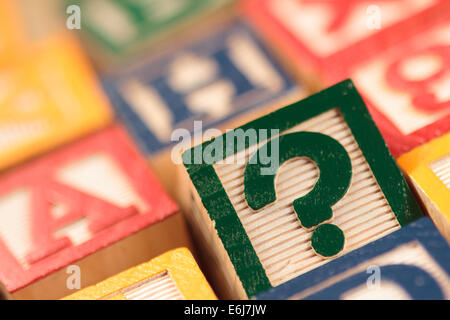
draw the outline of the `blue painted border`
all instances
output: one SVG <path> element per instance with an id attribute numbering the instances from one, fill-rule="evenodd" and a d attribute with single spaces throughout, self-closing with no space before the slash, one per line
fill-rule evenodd
<path id="1" fill-rule="evenodd" d="M 450 248 L 447 242 L 435 227 L 430 219 L 425 217 L 404 227 L 393 233 L 366 245 L 318 268 L 258 295 L 252 298 L 256 300 L 271 300 L 288 299 L 309 288 L 317 285 L 331 277 L 336 276 L 368 260 L 380 255 L 388 252 L 404 244 L 416 241 L 420 243 L 449 276 L 450 272 Z M 316 298 L 324 298 L 316 294 Z"/>
<path id="2" fill-rule="evenodd" d="M 202 130 L 218 126 L 250 110 L 265 106 L 290 93 L 303 88 L 303 86 L 298 84 L 285 70 L 259 38 L 256 33 L 248 24 L 241 20 L 233 20 L 233 22 L 226 25 L 215 32 L 211 33 L 188 46 L 183 46 L 169 54 L 148 63 L 131 68 L 117 75 L 104 76 L 101 80 L 105 90 L 110 99 L 119 119 L 124 122 L 127 128 L 131 133 L 142 151 L 147 155 L 151 155 L 165 149 L 177 142 L 161 143 L 147 127 L 137 114 L 122 97 L 117 88 L 118 83 L 129 77 L 146 78 L 157 78 L 169 63 L 173 61 L 180 52 L 202 52 L 212 46 L 215 47 L 222 46 L 224 40 L 234 33 L 245 33 L 251 38 L 270 62 L 272 66 L 283 82 L 283 89 L 269 98 L 261 99 L 255 103 L 251 103 L 247 107 L 239 109 L 225 117 L 217 121 L 211 122 L 204 126 Z M 199 115 L 186 121 L 202 120 Z"/>

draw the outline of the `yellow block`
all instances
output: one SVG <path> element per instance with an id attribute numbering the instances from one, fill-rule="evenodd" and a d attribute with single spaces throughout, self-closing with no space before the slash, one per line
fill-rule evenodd
<path id="1" fill-rule="evenodd" d="M 165 299 L 208 300 L 216 300 L 217 298 L 208 283 L 188 249 L 184 248 L 180 248 L 165 253 L 147 262 L 127 270 L 102 282 L 79 291 L 63 299 L 66 300 L 98 300 L 102 299 L 119 300 L 142 300 Z"/>
<path id="2" fill-rule="evenodd" d="M 19 22 L 20 20 L 17 9 L 14 5 L 15 2 L 10 0 L 0 0 L 0 66 L 10 62 L 11 58 L 12 60 L 20 50 L 24 42 L 24 32 L 23 28 Z"/>
<path id="3" fill-rule="evenodd" d="M 450 133 L 445 135 L 415 149 L 401 156 L 397 161 L 401 168 L 405 171 L 420 197 L 426 209 L 438 228 L 450 242 Z"/>
<path id="4" fill-rule="evenodd" d="M 12 64 L 0 67 L 0 170 L 17 163 L 37 154 L 90 132 L 105 125 L 111 121 L 112 113 L 106 97 L 103 93 L 98 82 L 79 45 L 74 39 L 64 34 L 57 34 L 39 43 L 30 45 L 25 53 L 17 57 Z"/>

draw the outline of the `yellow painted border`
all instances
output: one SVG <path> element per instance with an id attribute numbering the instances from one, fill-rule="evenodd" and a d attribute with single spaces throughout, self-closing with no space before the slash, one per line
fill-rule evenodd
<path id="1" fill-rule="evenodd" d="M 97 284 L 81 290 L 63 299 L 66 300 L 98 300 L 158 274 L 167 271 L 176 284 L 183 296 L 188 300 L 216 300 L 217 298 L 201 271 L 191 253 L 187 248 L 181 248 L 169 251 L 147 262 L 127 270 L 103 281 Z M 125 298 L 119 294 L 112 297 L 111 299 L 120 300 Z"/>
<path id="2" fill-rule="evenodd" d="M 432 162 L 450 154 L 450 133 L 433 140 L 426 144 L 414 149 L 398 158 L 397 161 L 401 168 L 405 171 L 415 184 L 417 184 L 423 192 L 442 214 L 450 224 L 450 191 L 436 175 L 429 166 Z"/>

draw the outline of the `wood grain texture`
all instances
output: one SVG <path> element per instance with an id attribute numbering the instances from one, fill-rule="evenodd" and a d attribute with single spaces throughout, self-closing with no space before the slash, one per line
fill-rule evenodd
<path id="1" fill-rule="evenodd" d="M 276 286 L 298 275 L 306 272 L 326 263 L 328 259 L 318 256 L 310 245 L 312 230 L 304 229 L 292 205 L 294 200 L 311 192 L 319 176 L 319 172 L 314 162 L 305 158 L 297 158 L 287 163 L 278 170 L 276 184 L 277 200 L 274 204 L 256 212 L 250 208 L 244 198 L 244 180 L 243 173 L 246 165 L 214 165 L 215 170 L 224 187 L 231 202 L 271 282 L 272 286 Z M 303 132 L 321 132 L 340 141 L 351 158 L 353 171 L 350 188 L 345 194 L 333 207 L 333 222 L 342 228 L 346 236 L 345 248 L 341 255 L 398 229 L 400 225 L 388 203 L 355 139 L 342 116 L 337 109 L 333 109 L 300 124 L 282 133 Z M 247 152 L 247 156 L 253 154 L 254 150 Z"/>
<path id="2" fill-rule="evenodd" d="M 442 237 L 429 218 L 423 218 L 401 229 L 312 271 L 259 295 L 254 299 L 358 299 L 392 299 L 396 300 L 409 299 L 437 299 L 448 300 L 450 296 L 450 248 L 446 240 Z"/>
<path id="3" fill-rule="evenodd" d="M 450 241 L 450 204 L 449 200 L 450 192 L 450 185 L 449 181 L 450 173 L 450 133 L 445 135 L 419 147 L 399 157 L 397 161 L 413 185 L 421 199 L 428 213 L 444 236 Z"/>
<path id="4" fill-rule="evenodd" d="M 279 168 L 276 179 L 277 201 L 257 211 L 250 208 L 244 195 L 244 171 L 250 157 L 268 138 L 273 140 L 277 135 L 266 135 L 258 141 L 250 140 L 230 146 L 226 133 L 220 137 L 224 142 L 219 149 L 213 149 L 218 156 L 211 165 L 203 152 L 219 141 L 217 137 L 185 152 L 183 158 L 193 189 L 194 196 L 202 218 L 197 223 L 206 225 L 198 229 L 210 230 L 211 245 L 215 246 L 217 261 L 224 261 L 225 277 L 235 289 L 230 294 L 240 298 L 256 294 L 329 261 L 313 252 L 310 242 L 312 228 L 304 228 L 292 206 L 294 200 L 312 191 L 319 175 L 314 164 L 302 157 L 293 157 Z M 333 216 L 328 222 L 336 224 L 344 230 L 346 240 L 344 252 L 348 252 L 391 232 L 421 216 L 421 212 L 408 187 L 351 81 L 345 81 L 304 100 L 278 110 L 235 129 L 234 133 L 251 129 L 256 130 L 278 128 L 281 136 L 298 131 L 318 132 L 327 135 L 342 145 L 348 154 L 352 164 L 352 181 L 348 192 L 332 208 Z M 330 195 L 331 189 L 316 197 Z M 240 281 L 240 286 L 233 285 L 237 276 Z M 317 153 L 321 150 L 318 144 Z M 261 193 L 262 198 L 267 193 Z M 239 290 L 243 287 L 245 292 Z"/>
<path id="5" fill-rule="evenodd" d="M 147 163 L 140 155 L 129 138 L 120 126 L 114 126 L 102 131 L 6 174 L 0 183 L 0 255 L 2 259 L 0 270 L 0 279 L 12 293 L 40 279 L 48 276 L 64 267 L 145 229 L 161 222 L 177 213 L 178 207 L 167 194 L 149 169 Z M 82 272 L 108 272 L 109 267 L 98 268 Z M 120 266 L 124 263 L 114 263 L 112 257 L 111 266 Z M 141 251 L 142 259 L 146 259 L 146 253 Z M 183 229 L 179 229 L 180 235 L 184 233 Z M 129 253 L 133 256 L 135 247 Z M 111 252 L 113 258 L 118 255 Z M 162 244 L 154 247 L 165 247 Z"/>
<path id="6" fill-rule="evenodd" d="M 93 286 L 84 289 L 76 293 L 65 298 L 69 300 L 88 300 L 113 299 L 138 300 L 215 300 L 216 297 L 188 249 L 183 248 L 170 251 L 147 262 L 123 272 Z"/>

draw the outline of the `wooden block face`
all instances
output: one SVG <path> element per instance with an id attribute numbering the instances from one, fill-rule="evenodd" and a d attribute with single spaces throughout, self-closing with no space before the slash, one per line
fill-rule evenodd
<path id="1" fill-rule="evenodd" d="M 106 89 L 116 109 L 146 153 L 153 154 L 164 149 L 173 144 L 171 139 L 173 132 L 176 140 L 181 137 L 173 131 L 177 129 L 180 135 L 199 130 L 219 125 L 257 107 L 262 107 L 298 89 L 293 82 L 262 45 L 251 29 L 242 22 L 236 20 L 233 24 L 229 24 L 179 48 L 155 61 L 139 66 L 120 75 L 106 80 Z M 201 121 L 200 125 L 195 126 L 194 120 Z"/>
<path id="2" fill-rule="evenodd" d="M 0 269 L 0 279 L 12 293 L 29 285 L 77 261 L 166 218 L 178 212 L 177 206 L 169 197 L 149 170 L 147 164 L 139 155 L 122 128 L 114 126 L 107 129 L 5 175 L 0 183 L 0 255 L 2 262 Z"/>
<path id="3" fill-rule="evenodd" d="M 328 264 L 259 295 L 255 299 L 305 299 L 380 300 L 426 299 L 439 300 L 448 300 L 450 296 L 450 249 L 447 242 L 442 237 L 429 218 L 423 218 L 381 239 L 333 261 Z"/>
<path id="4" fill-rule="evenodd" d="M 187 171 L 248 296 L 252 296 L 269 288 L 277 286 L 297 276 L 328 262 L 337 256 L 353 250 L 392 232 L 421 215 L 420 211 L 396 165 L 351 81 L 345 81 L 309 98 L 279 110 L 236 129 L 231 133 L 238 134 L 239 130 L 249 136 L 255 131 L 255 139 L 236 144 L 225 135 L 221 137 L 224 145 L 215 151 L 218 157 L 209 155 L 217 139 L 205 143 L 185 152 L 183 158 Z M 264 157 L 265 152 L 273 152 L 270 159 Z M 279 129 L 279 133 L 272 132 L 274 128 Z"/>
<path id="5" fill-rule="evenodd" d="M 408 176 L 420 197 L 429 214 L 443 235 L 450 241 L 450 204 L 448 200 L 450 196 L 450 133 L 433 140 L 405 154 L 398 158 L 398 163 Z"/>
<path id="6" fill-rule="evenodd" d="M 23 31 L 19 23 L 17 8 L 15 6 L 14 2 L 6 0 L 1 0 L 0 3 L 0 66 L 6 64 L 12 60 L 18 52 L 23 43 L 24 38 Z"/>
<path id="7" fill-rule="evenodd" d="M 199 17 L 208 14 L 230 2 L 229 0 L 208 0 L 204 1 L 192 0 L 153 0 L 149 1 L 107 0 L 79 0 L 70 2 L 70 4 L 79 4 L 82 14 L 83 31 L 96 41 L 103 50 L 116 55 L 124 55 L 134 48 L 147 42 L 157 39 Z"/>
<path id="8" fill-rule="evenodd" d="M 309 68 L 311 72 L 318 72 L 325 84 L 333 84 L 348 77 L 348 70 L 370 56 L 375 56 L 389 45 L 417 31 L 414 27 L 417 21 L 424 23 L 445 10 L 438 8 L 447 6 L 446 1 L 437 0 L 425 1 L 379 1 L 357 0 L 345 1 L 325 0 L 321 1 L 307 0 L 246 0 L 245 5 L 245 11 L 254 24 L 288 57 L 302 68 Z"/>
<path id="9" fill-rule="evenodd" d="M 0 170 L 16 163 L 106 125 L 111 119 L 111 112 L 107 101 L 94 77 L 92 71 L 88 65 L 74 39 L 61 36 L 56 36 L 28 49 L 28 53 L 17 58 L 14 63 L 0 69 L 0 81 L 2 89 L 0 100 Z"/>
<path id="10" fill-rule="evenodd" d="M 432 139 L 440 136 L 450 130 L 450 97 L 448 88 L 450 87 L 450 59 L 448 53 L 450 49 L 450 17 L 443 21 L 405 41 L 378 55 L 373 59 L 355 70 L 352 74 L 352 78 L 367 102 L 372 115 L 386 140 L 394 156 L 398 156 Z"/>
<path id="11" fill-rule="evenodd" d="M 72 295 L 64 298 L 70 300 L 105 300 L 109 299 L 114 300 L 216 300 L 217 298 L 206 280 L 189 250 L 184 248 L 170 251 L 148 262 L 125 271 L 93 286 L 84 289 Z"/>

